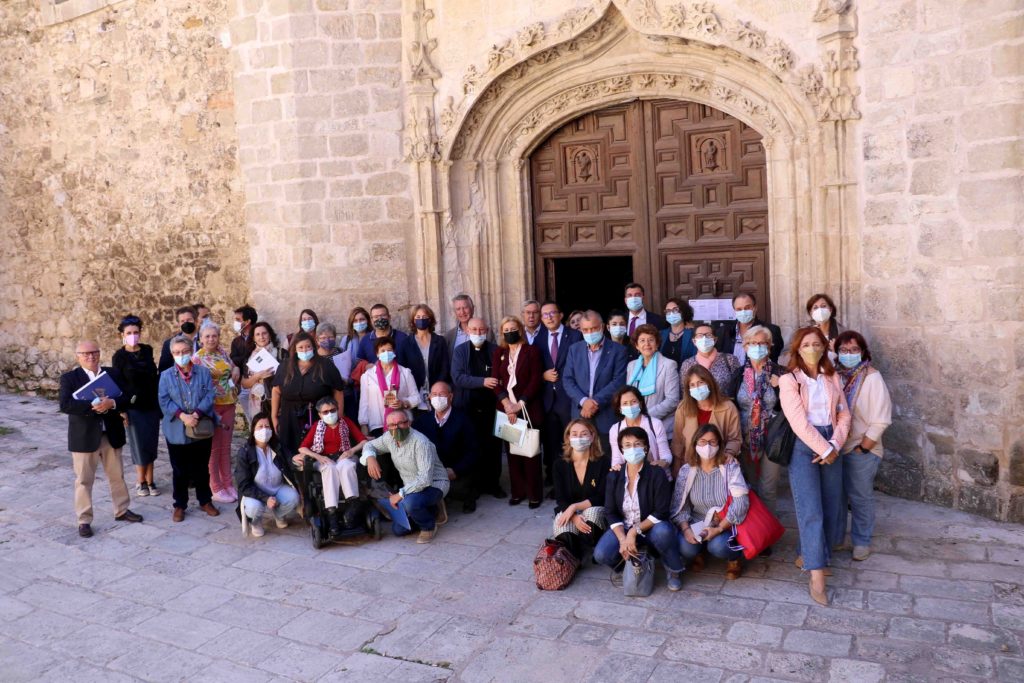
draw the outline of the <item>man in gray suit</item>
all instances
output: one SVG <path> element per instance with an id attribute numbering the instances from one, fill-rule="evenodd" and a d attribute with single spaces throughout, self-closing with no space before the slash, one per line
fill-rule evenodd
<path id="1" fill-rule="evenodd" d="M 445 339 L 447 343 L 450 359 L 454 354 L 454 349 L 460 344 L 469 340 L 468 324 L 475 314 L 475 305 L 469 294 L 461 293 L 454 297 L 451 301 L 457 325 L 445 333 Z"/>

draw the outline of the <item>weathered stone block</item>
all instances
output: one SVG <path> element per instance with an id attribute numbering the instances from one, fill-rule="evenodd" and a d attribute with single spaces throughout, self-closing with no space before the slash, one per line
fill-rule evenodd
<path id="1" fill-rule="evenodd" d="M 1024 439 L 1018 439 L 1012 443 L 1009 453 L 1008 462 L 1008 473 L 1007 480 L 1011 485 L 1024 487 Z"/>
<path id="2" fill-rule="evenodd" d="M 366 154 L 369 148 L 368 141 L 368 136 L 364 133 L 354 133 L 351 134 L 330 137 L 330 148 L 331 154 L 337 157 L 349 157 L 360 156 Z"/>
<path id="3" fill-rule="evenodd" d="M 991 59 L 992 74 L 996 77 L 1019 77 L 1022 72 L 1022 65 L 1024 65 L 1024 43 L 998 45 L 992 48 Z"/>
<path id="4" fill-rule="evenodd" d="M 956 507 L 964 511 L 989 517 L 994 517 L 997 510 L 999 501 L 998 492 L 992 489 L 964 485 L 958 490 L 956 500 Z"/>
<path id="5" fill-rule="evenodd" d="M 947 161 L 919 161 L 914 163 L 911 181 L 910 192 L 915 195 L 941 195 L 946 193 L 951 189 L 953 178 L 953 170 Z"/>
<path id="6" fill-rule="evenodd" d="M 355 22 L 353 17 L 349 14 L 341 15 L 321 15 L 318 19 L 318 23 L 320 31 L 323 35 L 335 40 L 350 40 L 354 37 L 355 31 Z"/>
<path id="7" fill-rule="evenodd" d="M 1020 207 L 1018 202 L 1008 201 L 1010 197 L 1019 199 L 1024 193 L 1024 177 L 999 178 L 960 182 L 958 193 L 959 203 L 962 216 L 968 220 L 989 223 L 1012 223 L 1020 218 Z"/>
<path id="8" fill-rule="evenodd" d="M 992 486 L 998 481 L 999 463 L 997 456 L 991 452 L 968 449 L 960 449 L 957 453 L 960 465 L 958 472 L 959 479 L 967 483 L 972 483 L 984 486 Z"/>
<path id="9" fill-rule="evenodd" d="M 1019 169 L 1024 167 L 1024 140 L 1009 140 L 975 145 L 968 150 L 968 170 L 975 172 L 994 171 L 1008 169 Z"/>
<path id="10" fill-rule="evenodd" d="M 903 191 L 906 187 L 907 171 L 906 165 L 901 163 L 888 163 L 890 164 L 872 165 L 865 167 L 865 188 L 869 194 L 880 194 Z"/>
<path id="11" fill-rule="evenodd" d="M 908 156 L 913 159 L 936 156 L 947 156 L 953 153 L 953 146 L 955 123 L 951 117 L 936 121 L 926 121 L 913 124 L 908 128 L 907 137 L 907 144 Z"/>
<path id="12" fill-rule="evenodd" d="M 385 173 L 374 175 L 367 179 L 366 184 L 366 194 L 371 195 L 394 195 L 403 193 L 408 189 L 409 183 L 408 175 L 404 173 Z"/>

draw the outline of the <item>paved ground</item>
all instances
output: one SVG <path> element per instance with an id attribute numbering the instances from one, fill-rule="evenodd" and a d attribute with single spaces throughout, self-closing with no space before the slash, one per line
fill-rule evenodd
<path id="1" fill-rule="evenodd" d="M 195 513 L 176 526 L 170 522 L 169 469 L 163 454 L 156 470 L 165 495 L 133 501 L 132 508 L 146 516 L 144 525 L 114 523 L 105 481 L 97 481 L 95 538 L 78 539 L 72 511 L 72 473 L 65 440 L 66 421 L 51 401 L 0 394 L 0 424 L 15 431 L 0 436 L 0 680 L 151 681 L 213 680 L 490 681 L 871 681 L 1024 680 L 1024 526 L 1004 525 L 953 511 L 881 496 L 876 553 L 866 562 L 853 564 L 846 553 L 836 561 L 833 608 L 819 608 L 808 599 L 805 582 L 792 564 L 795 531 L 788 531 L 779 553 L 751 564 L 741 580 L 726 583 L 719 563 L 686 578 L 684 591 L 672 595 L 660 584 L 649 599 L 627 599 L 607 581 L 607 570 L 588 565 L 564 593 L 540 593 L 532 582 L 531 558 L 550 526 L 550 515 L 486 498 L 475 515 L 454 515 L 431 546 L 391 537 L 357 547 L 312 548 L 305 528 L 270 529 L 262 540 L 243 539 L 232 513 L 213 519 Z M 787 503 L 782 521 L 794 526 Z"/>

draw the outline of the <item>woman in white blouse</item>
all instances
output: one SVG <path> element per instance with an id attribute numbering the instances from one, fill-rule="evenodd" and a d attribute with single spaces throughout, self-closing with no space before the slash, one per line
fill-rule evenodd
<path id="1" fill-rule="evenodd" d="M 883 456 L 882 435 L 892 420 L 892 406 L 889 392 L 880 372 L 871 365 L 871 355 L 865 340 L 857 331 L 845 331 L 838 335 L 835 344 L 840 364 L 839 370 L 844 392 L 852 417 L 850 432 L 842 448 L 842 461 L 844 496 L 849 506 L 852 520 L 850 530 L 854 561 L 863 561 L 869 556 L 874 523 L 873 482 Z M 840 505 L 841 516 L 837 528 L 838 536 L 833 542 L 834 546 L 841 544 L 845 538 L 847 504 Z"/>
<path id="2" fill-rule="evenodd" d="M 618 434 L 628 427 L 637 427 L 643 429 L 648 435 L 650 446 L 647 460 L 652 464 L 666 469 L 668 475 L 673 457 L 668 441 L 668 433 L 660 419 L 650 416 L 644 398 L 638 388 L 628 385 L 620 388 L 614 395 L 612 401 L 618 420 L 609 431 L 609 437 L 612 453 L 612 469 L 619 469 L 624 462 L 623 455 L 618 446 Z"/>
<path id="3" fill-rule="evenodd" d="M 646 324 L 636 328 L 632 336 L 633 343 L 640 356 L 628 364 L 626 376 L 628 384 L 638 389 L 643 397 L 650 416 L 662 421 L 667 434 L 671 437 L 673 430 L 674 414 L 680 399 L 680 380 L 677 362 L 659 353 L 660 337 L 658 330 L 652 325 Z"/>
<path id="4" fill-rule="evenodd" d="M 411 371 L 396 362 L 395 341 L 390 337 L 379 337 L 374 342 L 374 350 L 378 361 L 363 372 L 360 382 L 360 390 L 358 420 L 360 427 L 365 434 L 376 437 L 383 433 L 386 416 L 396 410 L 405 411 L 411 417 L 410 409 L 420 405 L 420 394 Z"/>

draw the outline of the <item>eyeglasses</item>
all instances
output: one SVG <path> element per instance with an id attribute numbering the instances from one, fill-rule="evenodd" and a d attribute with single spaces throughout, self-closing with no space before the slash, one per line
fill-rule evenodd
<path id="1" fill-rule="evenodd" d="M 100 351 L 95 351 L 76 352 L 76 355 L 90 357 L 96 357 L 100 356 Z"/>
<path id="2" fill-rule="evenodd" d="M 711 333 L 699 333 L 695 335 L 696 340 L 697 339 L 713 339 L 715 334 Z"/>
<path id="3" fill-rule="evenodd" d="M 328 410 L 326 411 L 318 413 L 322 416 L 328 416 L 333 414 L 337 414 L 337 410 Z"/>
<path id="4" fill-rule="evenodd" d="M 718 447 L 718 441 L 702 439 L 697 442 L 697 446 L 707 446 L 709 445 Z"/>
<path id="5" fill-rule="evenodd" d="M 393 423 L 394 424 L 389 425 L 389 428 L 404 426 L 409 425 L 411 422 L 407 419 L 401 421 Z"/>
<path id="6" fill-rule="evenodd" d="M 557 317 L 560 313 L 556 311 L 557 312 L 552 312 L 542 313 L 541 317 L 545 319 L 553 319 Z"/>

